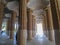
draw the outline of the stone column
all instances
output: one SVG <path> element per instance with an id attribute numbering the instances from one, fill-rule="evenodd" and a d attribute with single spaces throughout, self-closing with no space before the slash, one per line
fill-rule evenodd
<path id="1" fill-rule="evenodd" d="M 54 32 L 53 27 L 52 16 L 50 15 L 52 15 L 51 11 L 51 7 L 49 5 L 48 10 L 48 12 L 49 24 L 48 23 L 49 27 L 49 39 L 50 41 L 54 41 Z"/>
<path id="2" fill-rule="evenodd" d="M 48 30 L 47 26 L 47 22 L 46 13 L 43 20 L 43 29 L 44 33 L 48 39 L 48 31 L 47 28 Z"/>
<path id="3" fill-rule="evenodd" d="M 46 19 L 44 15 L 43 22 L 43 31 L 45 36 L 47 36 L 47 32 L 46 25 Z"/>
<path id="4" fill-rule="evenodd" d="M 35 29 L 37 28 L 36 25 L 36 20 L 34 15 L 32 15 L 32 33 L 33 39 L 35 37 L 36 33 L 37 30 Z"/>
<path id="5" fill-rule="evenodd" d="M 16 17 L 17 16 L 16 12 L 12 11 L 10 21 L 10 39 L 13 39 L 14 37 L 14 31 L 15 27 Z"/>
<path id="6" fill-rule="evenodd" d="M 60 28 L 60 0 L 55 0 L 55 2 L 57 13 L 59 25 L 59 30 Z"/>
<path id="7" fill-rule="evenodd" d="M 58 16 L 56 15 L 58 15 L 56 7 L 56 1 L 54 0 L 50 0 L 51 8 L 52 15 L 53 25 L 54 33 L 55 37 L 55 41 L 56 45 L 60 45 L 60 32 L 59 25 Z"/>
<path id="8" fill-rule="evenodd" d="M 10 19 L 8 19 L 7 22 L 7 27 L 6 32 L 8 36 L 10 33 Z"/>
<path id="9" fill-rule="evenodd" d="M 0 31 L 2 28 L 2 24 L 4 13 L 4 4 L 0 3 Z"/>
<path id="10" fill-rule="evenodd" d="M 20 45 L 28 45 L 26 44 L 27 36 L 27 0 L 19 0 L 19 20 L 18 18 L 19 28 L 17 34 L 17 44 Z"/>
<path id="11" fill-rule="evenodd" d="M 28 29 L 27 34 L 27 38 L 28 40 L 32 40 L 33 36 L 32 38 L 32 10 L 31 9 L 27 9 L 27 31 Z"/>
<path id="12" fill-rule="evenodd" d="M 50 22 L 49 18 L 52 18 L 48 16 L 50 16 L 48 9 L 46 9 L 46 13 L 47 25 L 48 35 L 48 39 L 51 40 L 51 34 L 50 36 L 51 31 L 50 26 L 51 25 Z"/>

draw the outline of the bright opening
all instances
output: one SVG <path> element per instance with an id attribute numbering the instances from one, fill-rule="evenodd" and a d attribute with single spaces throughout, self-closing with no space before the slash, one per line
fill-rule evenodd
<path id="1" fill-rule="evenodd" d="M 43 35 L 43 28 L 42 23 L 38 23 L 40 24 L 37 24 L 37 31 L 36 35 L 44 36 Z"/>

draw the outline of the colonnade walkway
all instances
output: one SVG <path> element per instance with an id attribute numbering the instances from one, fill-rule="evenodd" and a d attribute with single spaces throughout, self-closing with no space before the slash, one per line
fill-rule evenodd
<path id="1" fill-rule="evenodd" d="M 54 45 L 53 42 L 49 41 L 44 35 L 39 36 L 41 35 L 36 35 L 35 38 L 29 41 L 27 41 L 27 45 Z M 5 33 L 2 35 L 0 35 L 0 45 L 16 45 L 16 42 L 15 37 L 14 35 L 14 40 L 10 40 L 9 37 L 9 35 L 8 37 Z"/>

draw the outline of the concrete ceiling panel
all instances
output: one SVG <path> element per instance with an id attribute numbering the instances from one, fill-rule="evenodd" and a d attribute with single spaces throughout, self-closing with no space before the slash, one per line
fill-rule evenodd
<path id="1" fill-rule="evenodd" d="M 32 14 L 33 15 L 38 16 L 46 14 L 44 13 L 46 12 L 42 9 L 38 9 L 40 10 L 34 10 Z"/>
<path id="2" fill-rule="evenodd" d="M 19 9 L 19 5 L 17 1 L 11 1 L 13 2 L 8 2 L 7 5 L 8 10 L 9 9 L 17 12 Z"/>
<path id="3" fill-rule="evenodd" d="M 47 0 L 30 0 L 27 5 L 27 7 L 33 9 L 31 10 L 35 10 L 46 7 L 49 3 L 49 1 Z"/>

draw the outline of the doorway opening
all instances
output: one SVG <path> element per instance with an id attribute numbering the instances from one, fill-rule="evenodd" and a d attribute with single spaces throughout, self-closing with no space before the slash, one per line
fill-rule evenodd
<path id="1" fill-rule="evenodd" d="M 44 24 L 40 23 L 38 24 L 37 25 L 37 30 L 36 35 L 39 35 L 41 38 L 43 35 L 43 25 Z"/>

